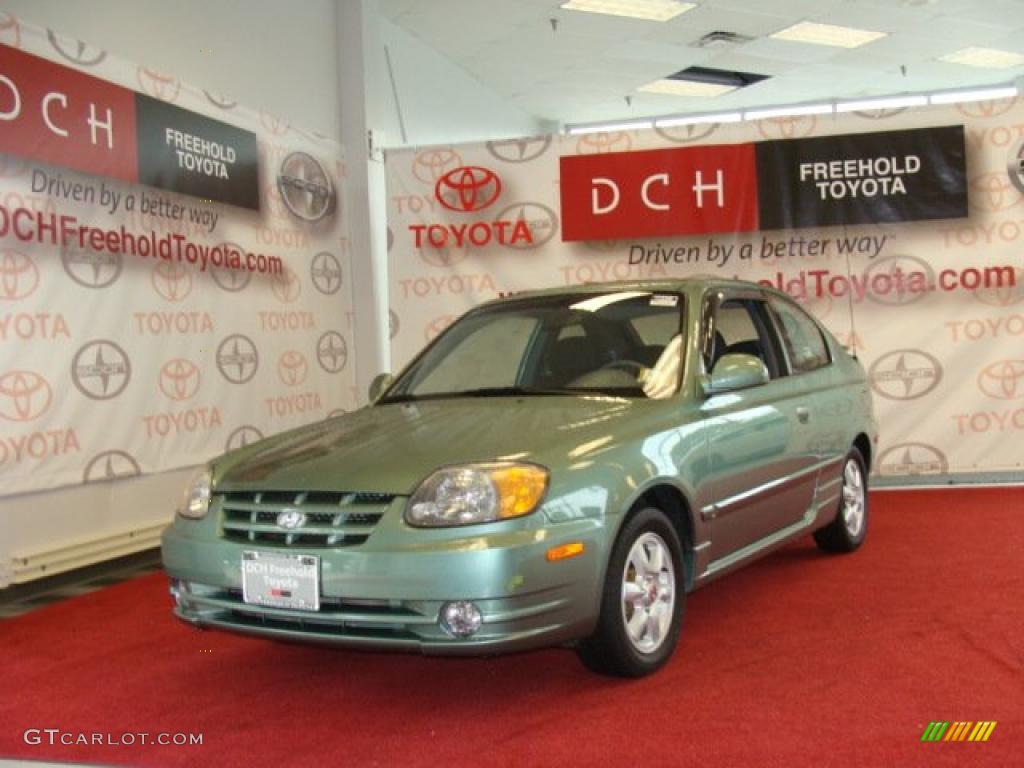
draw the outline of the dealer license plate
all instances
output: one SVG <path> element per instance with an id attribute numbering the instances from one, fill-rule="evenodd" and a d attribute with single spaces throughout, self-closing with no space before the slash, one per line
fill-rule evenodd
<path id="1" fill-rule="evenodd" d="M 247 603 L 272 607 L 308 611 L 319 611 L 319 557 L 302 554 L 286 554 L 256 551 L 244 551 L 241 564 L 242 572 L 243 600 Z"/>

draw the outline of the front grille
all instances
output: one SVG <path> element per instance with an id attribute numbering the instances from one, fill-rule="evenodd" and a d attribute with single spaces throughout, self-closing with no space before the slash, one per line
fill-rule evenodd
<path id="1" fill-rule="evenodd" d="M 228 540 L 284 547 L 351 547 L 365 542 L 388 506 L 395 497 L 393 494 L 358 492 L 297 492 L 263 491 L 259 492 L 235 492 L 220 494 L 213 500 L 221 500 L 223 537 Z M 286 527 L 278 524 L 279 515 L 286 512 L 298 513 L 300 523 L 293 527 Z"/>

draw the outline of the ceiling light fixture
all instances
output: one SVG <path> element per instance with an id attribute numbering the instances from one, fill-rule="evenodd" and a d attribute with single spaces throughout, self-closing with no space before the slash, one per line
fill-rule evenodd
<path id="1" fill-rule="evenodd" d="M 662 118 L 655 120 L 655 127 L 662 128 L 691 125 L 706 124 L 734 123 L 742 120 L 742 112 L 729 112 L 727 113 L 713 113 Z"/>
<path id="2" fill-rule="evenodd" d="M 565 10 L 581 11 L 653 21 L 664 22 L 669 20 L 696 7 L 696 3 L 682 2 L 675 0 L 570 0 L 559 6 Z"/>
<path id="3" fill-rule="evenodd" d="M 840 113 L 858 111 L 880 110 L 922 106 L 928 104 L 928 97 L 923 94 L 905 95 L 894 97 L 882 97 L 836 103 L 836 112 Z"/>
<path id="4" fill-rule="evenodd" d="M 980 47 L 968 47 L 940 57 L 940 61 L 975 67 L 993 69 L 1006 69 L 1024 65 L 1024 55 L 1018 53 L 996 49 Z"/>
<path id="5" fill-rule="evenodd" d="M 813 104 L 793 105 L 765 109 L 745 110 L 743 114 L 743 120 L 757 120 L 783 117 L 827 114 L 833 112 L 833 105 L 829 103 L 817 103 Z"/>
<path id="6" fill-rule="evenodd" d="M 929 99 L 931 104 L 947 104 L 1013 98 L 1018 94 L 1018 89 L 1014 86 L 1007 86 L 973 90 L 940 92 L 932 94 Z"/>
<path id="7" fill-rule="evenodd" d="M 641 92 L 675 96 L 702 97 L 708 98 L 720 96 L 735 90 L 738 86 L 674 79 L 660 79 L 639 87 L 637 90 Z"/>
<path id="8" fill-rule="evenodd" d="M 638 120 L 634 121 L 609 123 L 599 123 L 570 126 L 567 127 L 567 134 L 574 135 L 631 130 L 639 130 L 651 128 L 654 126 L 653 120 Z"/>
<path id="9" fill-rule="evenodd" d="M 788 41 L 847 48 L 855 48 L 885 37 L 887 33 L 848 27 L 804 21 L 793 25 L 770 35 L 771 38 Z"/>

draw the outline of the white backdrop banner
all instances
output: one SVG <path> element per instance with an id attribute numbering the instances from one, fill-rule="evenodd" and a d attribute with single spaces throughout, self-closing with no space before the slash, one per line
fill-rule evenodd
<path id="1" fill-rule="evenodd" d="M 242 107 L 223 95 L 196 89 L 171 76 L 121 61 L 100 49 L 0 14 L 0 495 L 171 469 L 199 463 L 218 453 L 355 406 L 353 322 L 343 184 L 346 168 L 338 144 L 294 128 L 283 119 Z"/>
<path id="2" fill-rule="evenodd" d="M 875 469 L 886 476 L 1018 471 L 1024 466 L 1024 158 L 1024 103 L 1017 99 L 914 110 L 891 110 L 569 136 L 541 136 L 515 140 L 388 152 L 389 266 L 393 366 L 397 370 L 463 311 L 504 293 L 552 286 L 705 273 L 764 282 L 789 292 L 825 323 L 841 341 L 855 349 L 869 371 L 881 427 L 881 451 Z M 591 168 L 577 157 L 706 146 L 681 158 L 703 174 L 693 185 L 696 194 L 717 195 L 715 169 L 699 167 L 701 157 L 740 158 L 757 150 L 761 211 L 740 206 L 750 231 L 682 236 L 617 235 L 623 239 L 587 239 L 564 231 L 562 202 L 567 168 Z M 765 173 L 762 152 L 769 163 L 832 143 L 812 140 L 829 136 L 849 147 L 872 146 L 877 154 L 866 165 L 807 164 L 800 190 Z M 820 194 L 837 220 L 845 225 L 815 226 L 804 213 Z M 928 148 L 915 149 L 920 136 L 940 135 L 943 169 L 926 168 Z M 659 152 L 620 156 L 607 166 L 628 176 Z M 652 203 L 667 204 L 670 182 L 652 170 L 646 190 Z M 601 208 L 612 204 L 616 191 L 604 183 L 591 199 L 572 203 Z M 947 183 L 956 170 L 958 160 L 960 193 Z M 781 217 L 797 229 L 769 229 Z M 636 217 L 622 217 L 621 227 L 633 227 Z M 869 213 L 876 223 L 853 224 Z M 777 199 L 791 193 L 789 208 Z"/>

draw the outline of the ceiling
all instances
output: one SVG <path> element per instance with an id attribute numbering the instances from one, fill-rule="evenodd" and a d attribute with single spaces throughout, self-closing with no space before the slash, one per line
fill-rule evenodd
<path id="1" fill-rule="evenodd" d="M 938 61 L 939 57 L 972 45 L 1024 53 L 1024 0 L 711 0 L 695 0 L 697 7 L 663 23 L 560 9 L 563 0 L 378 0 L 380 13 L 451 60 L 519 109 L 543 120 L 573 123 L 851 98 L 1006 83 L 1024 74 L 1024 67 L 994 70 Z M 637 92 L 638 87 L 692 65 L 770 75 L 767 80 L 716 98 L 681 97 Z M 885 32 L 885 37 L 854 49 L 778 40 L 767 36 L 804 20 Z M 719 49 L 694 47 L 699 38 L 719 29 L 754 38 L 750 42 Z"/>

